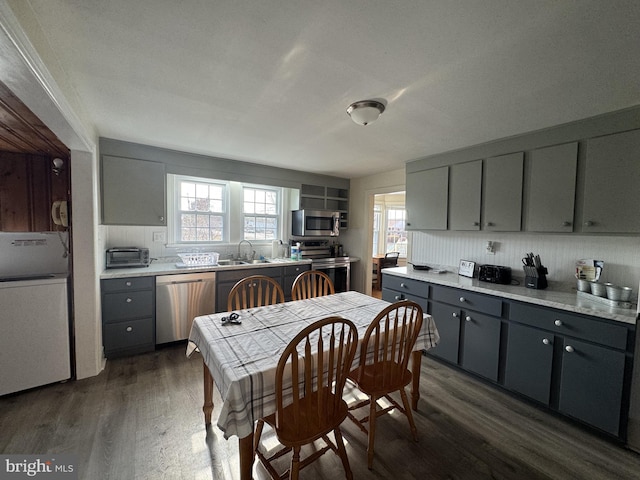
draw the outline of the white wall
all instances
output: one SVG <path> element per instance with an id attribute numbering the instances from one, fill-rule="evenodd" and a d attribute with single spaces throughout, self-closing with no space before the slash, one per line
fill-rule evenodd
<path id="1" fill-rule="evenodd" d="M 403 168 L 379 174 L 351 180 L 349 196 L 349 224 L 348 229 L 340 233 L 340 240 L 349 256 L 359 257 L 362 261 L 352 264 L 351 288 L 355 290 L 367 293 L 371 291 L 371 262 L 374 195 L 377 194 L 398 192 L 405 190 L 405 169 Z"/>

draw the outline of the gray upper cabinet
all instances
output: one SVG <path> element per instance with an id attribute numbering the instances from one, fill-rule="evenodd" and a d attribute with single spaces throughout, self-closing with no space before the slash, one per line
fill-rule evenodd
<path id="1" fill-rule="evenodd" d="M 104 224 L 121 225 L 145 225 L 154 226 L 166 225 L 166 208 L 165 167 L 163 163 L 121 157 L 102 155 L 102 215 Z"/>
<path id="2" fill-rule="evenodd" d="M 448 187 L 449 167 L 448 166 L 406 174 L 406 192 L 407 230 L 447 230 L 447 217 Z"/>
<path id="3" fill-rule="evenodd" d="M 484 186 L 483 229 L 489 231 L 521 231 L 524 152 L 518 152 L 511 154 L 485 159 Z"/>
<path id="4" fill-rule="evenodd" d="M 480 229 L 481 200 L 482 178 L 482 160 L 478 160 L 471 162 L 453 165 L 450 167 L 449 188 L 449 230 L 472 231 Z"/>
<path id="5" fill-rule="evenodd" d="M 566 144 L 533 150 L 531 154 L 528 171 L 529 186 L 527 195 L 525 225 L 527 231 L 540 232 L 573 232 L 578 143 L 576 142 Z"/>
<path id="6" fill-rule="evenodd" d="M 620 233 L 640 233 L 640 216 L 637 212 L 640 201 L 640 189 L 637 182 L 640 177 L 640 129 L 626 132 L 590 139 L 587 143 L 584 194 L 584 206 L 582 222 L 582 231 L 586 233 L 597 232 Z"/>

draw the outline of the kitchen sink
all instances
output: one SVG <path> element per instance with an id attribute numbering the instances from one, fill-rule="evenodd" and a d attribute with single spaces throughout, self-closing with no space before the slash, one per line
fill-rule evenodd
<path id="1" fill-rule="evenodd" d="M 240 260 L 234 260 L 227 259 L 223 260 L 218 260 L 218 265 L 222 266 L 233 265 L 242 265 L 247 263 L 247 262 Z"/>
<path id="2" fill-rule="evenodd" d="M 250 264 L 259 264 L 270 263 L 268 260 L 264 259 L 255 259 L 250 261 L 246 261 L 243 263 Z"/>

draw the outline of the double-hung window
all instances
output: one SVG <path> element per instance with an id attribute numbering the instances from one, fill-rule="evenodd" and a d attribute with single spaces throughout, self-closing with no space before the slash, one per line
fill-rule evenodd
<path id="1" fill-rule="evenodd" d="M 279 190 L 256 186 L 243 186 L 243 240 L 273 240 L 278 238 L 279 230 L 280 199 Z"/>
<path id="2" fill-rule="evenodd" d="M 173 225 L 172 234 L 174 243 L 219 243 L 228 241 L 228 183 L 219 181 L 199 178 L 179 176 L 173 176 L 172 188 L 168 189 L 173 198 L 174 211 L 170 221 Z"/>
<path id="3" fill-rule="evenodd" d="M 210 245 L 235 244 L 242 240 L 248 240 L 255 244 L 269 244 L 273 241 L 284 236 L 288 224 L 285 217 L 287 208 L 295 197 L 291 189 L 261 185 L 169 174 L 167 184 L 169 210 L 168 215 L 169 243 L 176 246 L 185 245 Z"/>

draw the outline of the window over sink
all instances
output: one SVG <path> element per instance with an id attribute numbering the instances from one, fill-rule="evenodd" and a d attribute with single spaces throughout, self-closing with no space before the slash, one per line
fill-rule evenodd
<path id="1" fill-rule="evenodd" d="M 254 243 L 269 243 L 273 240 L 287 238 L 288 219 L 286 214 L 290 210 L 298 207 L 287 205 L 299 197 L 293 189 L 181 175 L 167 174 L 169 244 L 178 245 L 217 245 L 248 240 Z"/>

